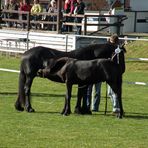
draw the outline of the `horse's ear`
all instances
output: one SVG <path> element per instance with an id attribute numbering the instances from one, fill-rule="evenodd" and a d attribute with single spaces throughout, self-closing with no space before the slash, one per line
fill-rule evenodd
<path id="1" fill-rule="evenodd" d="M 123 42 L 120 46 L 121 50 L 122 48 L 125 53 L 126 51 L 126 50 L 124 46 L 125 46 L 125 42 Z"/>

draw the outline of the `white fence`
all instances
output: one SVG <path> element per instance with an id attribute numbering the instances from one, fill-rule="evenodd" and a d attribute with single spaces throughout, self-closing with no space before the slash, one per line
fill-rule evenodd
<path id="1" fill-rule="evenodd" d="M 70 50 L 74 50 L 75 48 L 75 36 L 73 35 L 65 35 L 46 33 L 28 32 L 22 31 L 4 30 L 0 30 L 0 51 L 11 52 L 22 53 L 31 48 L 35 46 L 43 46 L 51 48 L 54 48 L 60 50 L 65 50 L 69 51 Z"/>
<path id="2" fill-rule="evenodd" d="M 106 42 L 108 38 L 108 37 L 97 36 L 93 36 L 73 35 L 58 35 L 45 33 L 27 32 L 21 32 L 21 33 L 16 31 L 0 30 L 0 51 L 3 52 L 9 52 L 22 53 L 24 52 L 30 48 L 36 46 L 43 46 L 60 50 L 67 51 L 74 50 L 81 47 L 88 45 L 92 43 L 99 43 Z M 131 41 L 137 41 L 135 40 L 144 41 L 148 41 L 148 39 L 129 38 L 125 37 L 126 38 L 120 38 L 120 40 L 122 40 L 126 42 Z M 148 58 L 130 58 L 126 60 L 129 61 L 148 61 Z M 144 85 L 148 86 L 148 83 L 144 82 L 125 82 L 129 84 Z M 10 71 L 5 69 L 1 68 L 0 68 L 0 71 Z M 28 41 L 28 45 L 26 40 L 28 37 L 29 43 Z M 14 71 L 15 73 L 15 70 L 11 70 Z"/>

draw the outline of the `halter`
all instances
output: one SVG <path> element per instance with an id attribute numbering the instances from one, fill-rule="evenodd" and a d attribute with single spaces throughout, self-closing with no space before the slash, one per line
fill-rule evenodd
<path id="1" fill-rule="evenodd" d="M 113 60 L 113 59 L 117 54 L 117 64 L 119 64 L 119 53 L 123 50 L 119 48 L 119 44 L 118 46 L 115 50 L 115 52 L 111 59 Z"/>

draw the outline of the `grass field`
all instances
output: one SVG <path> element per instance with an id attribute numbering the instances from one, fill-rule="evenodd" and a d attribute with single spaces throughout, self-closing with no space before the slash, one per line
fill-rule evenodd
<path id="1" fill-rule="evenodd" d="M 14 108 L 14 103 L 17 97 L 18 81 L 18 73 L 0 72 L 0 147 L 9 148 L 13 147 L 39 148 L 41 147 L 46 148 L 148 148 L 148 87 L 144 86 L 130 85 L 123 82 L 123 104 L 125 112 L 125 117 L 122 119 L 118 119 L 110 114 L 112 109 L 110 98 L 108 101 L 108 111 L 106 116 L 104 113 L 105 99 L 102 97 L 105 96 L 105 83 L 102 87 L 102 95 L 100 107 L 100 112 L 89 115 L 76 115 L 73 113 L 69 116 L 66 117 L 61 115 L 60 112 L 63 108 L 64 100 L 65 88 L 64 84 L 53 83 L 45 79 L 37 78 L 34 81 L 32 88 L 32 104 L 36 111 L 35 113 L 17 112 Z M 148 82 L 148 63 L 144 62 L 127 62 L 126 66 L 127 68 L 124 77 L 124 81 L 135 81 Z M 126 57 L 148 57 L 148 43 L 143 42 L 131 42 L 127 47 L 127 52 Z M 6 56 L 0 56 L 0 68 L 5 68 L 19 70 L 20 59 L 18 58 Z M 75 85 L 73 89 L 72 106 L 72 111 L 74 110 L 77 87 Z"/>

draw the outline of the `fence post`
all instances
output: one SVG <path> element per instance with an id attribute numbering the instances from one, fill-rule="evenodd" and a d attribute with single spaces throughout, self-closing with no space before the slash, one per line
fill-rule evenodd
<path id="1" fill-rule="evenodd" d="M 62 20 L 61 22 L 62 18 L 62 13 L 61 15 L 62 11 L 61 13 L 62 7 L 62 0 L 58 0 L 58 6 L 57 4 L 58 8 L 57 21 L 57 32 L 60 33 L 61 33 L 61 32 Z"/>
<path id="2" fill-rule="evenodd" d="M 30 25 L 30 12 L 28 12 L 27 15 L 27 51 L 29 48 L 29 37 Z"/>
<path id="3" fill-rule="evenodd" d="M 117 29 L 117 35 L 120 36 L 120 24 L 119 17 L 121 16 L 117 16 L 117 27 L 116 25 Z"/>
<path id="4" fill-rule="evenodd" d="M 67 53 L 68 49 L 68 35 L 66 33 L 65 38 L 65 43 L 66 45 L 65 44 L 66 50 Z"/>
<path id="5" fill-rule="evenodd" d="M 2 27 L 1 28 L 2 19 L 2 13 L 1 4 L 1 0 L 0 1 L 0 30 Z"/>
<path id="6" fill-rule="evenodd" d="M 86 35 L 87 29 L 87 17 L 88 16 L 84 15 L 84 30 L 83 35 Z"/>

